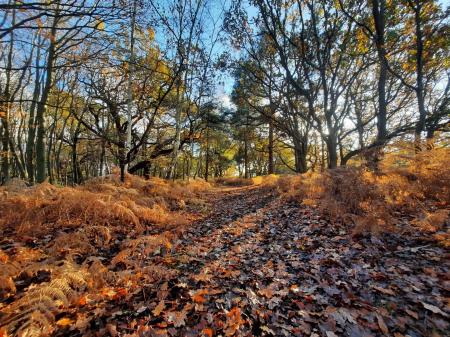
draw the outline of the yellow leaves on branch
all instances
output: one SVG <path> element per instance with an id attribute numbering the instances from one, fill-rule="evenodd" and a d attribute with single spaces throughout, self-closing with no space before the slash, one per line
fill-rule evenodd
<path id="1" fill-rule="evenodd" d="M 169 78 L 170 74 L 170 70 L 168 66 L 162 61 L 158 61 L 156 68 L 156 72 L 159 74 L 161 74 L 163 79 L 165 79 Z"/>
<path id="2" fill-rule="evenodd" d="M 105 22 L 99 18 L 98 17 L 95 21 L 94 26 L 97 30 L 103 31 L 105 28 Z"/>
<path id="3" fill-rule="evenodd" d="M 43 24 L 42 19 L 41 18 L 37 18 L 36 21 L 37 24 L 39 28 L 42 28 Z"/>
<path id="4" fill-rule="evenodd" d="M 147 34 L 149 39 L 152 41 L 154 40 L 155 36 L 155 32 L 150 26 L 147 30 Z"/>
<path id="5" fill-rule="evenodd" d="M 356 49 L 357 52 L 363 54 L 367 52 L 368 52 L 369 48 L 368 49 L 369 40 L 367 36 L 364 32 L 362 28 L 358 28 L 356 32 L 356 38 L 357 42 Z"/>
<path id="6" fill-rule="evenodd" d="M 401 64 L 403 70 L 410 73 L 414 72 L 416 69 L 416 62 L 406 61 Z"/>

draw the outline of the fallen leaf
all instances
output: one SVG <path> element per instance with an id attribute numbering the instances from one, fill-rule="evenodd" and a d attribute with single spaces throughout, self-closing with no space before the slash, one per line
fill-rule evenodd
<path id="1" fill-rule="evenodd" d="M 388 328 L 381 315 L 380 314 L 376 314 L 377 319 L 378 323 L 378 325 L 381 331 L 382 331 L 386 336 L 389 332 Z"/>
<path id="2" fill-rule="evenodd" d="M 246 323 L 245 322 L 241 317 L 241 312 L 240 308 L 236 307 L 234 307 L 226 314 L 227 318 L 226 324 L 227 328 L 225 331 L 226 336 L 232 336 L 235 334 L 242 324 Z"/>
<path id="3" fill-rule="evenodd" d="M 269 299 L 273 297 L 273 291 L 272 289 L 268 287 L 269 288 L 265 288 L 258 291 L 258 292 L 260 295 L 265 297 Z"/>
<path id="4" fill-rule="evenodd" d="M 206 328 L 202 330 L 202 333 L 207 337 L 213 337 L 213 330 L 210 328 Z"/>
<path id="5" fill-rule="evenodd" d="M 352 324 L 357 324 L 356 320 L 354 318 L 348 310 L 349 309 L 341 308 L 339 310 L 339 314 L 346 319 L 346 320 Z"/>
<path id="6" fill-rule="evenodd" d="M 273 330 L 266 326 L 261 326 L 260 329 L 265 332 L 275 336 L 276 335 L 274 331 Z"/>
<path id="7" fill-rule="evenodd" d="M 89 317 L 84 314 L 78 314 L 77 317 L 77 319 L 73 327 L 79 330 L 81 331 L 79 332 L 84 332 L 88 326 L 91 320 L 91 317 Z"/>
<path id="8" fill-rule="evenodd" d="M 213 276 L 210 272 L 209 268 L 204 268 L 197 274 L 191 277 L 196 281 L 199 282 L 209 282 Z"/>
<path id="9" fill-rule="evenodd" d="M 100 292 L 101 295 L 110 299 L 111 299 L 116 295 L 116 291 L 114 289 L 110 288 L 102 288 Z"/>
<path id="10" fill-rule="evenodd" d="M 299 286 L 295 284 L 290 286 L 290 290 L 295 293 L 298 293 L 300 290 Z"/>
<path id="11" fill-rule="evenodd" d="M 0 262 L 5 263 L 7 263 L 9 259 L 9 256 L 7 254 L 0 250 Z"/>
<path id="12" fill-rule="evenodd" d="M 384 294 L 389 295 L 395 296 L 395 292 L 393 290 L 389 289 L 376 286 L 373 286 L 372 288 Z"/>
<path id="13" fill-rule="evenodd" d="M 164 300 L 161 300 L 158 304 L 152 311 L 153 315 L 155 316 L 159 316 L 163 310 L 164 310 L 165 306 Z"/>
<path id="14" fill-rule="evenodd" d="M 207 295 L 209 293 L 208 289 L 202 289 L 195 292 L 191 292 L 191 296 L 193 301 L 196 303 L 204 303 L 206 302 L 205 295 Z"/>
<path id="15" fill-rule="evenodd" d="M 426 309 L 433 312 L 434 313 L 442 315 L 442 316 L 447 317 L 448 315 L 439 308 L 433 305 L 423 302 L 421 302 L 425 309 Z"/>
<path id="16" fill-rule="evenodd" d="M 168 322 L 173 324 L 175 328 L 180 327 L 186 325 L 185 320 L 187 317 L 187 312 L 184 310 L 181 311 L 174 311 L 166 313 L 165 317 Z"/>
<path id="17" fill-rule="evenodd" d="M 117 300 L 124 297 L 128 294 L 128 290 L 125 288 L 120 288 L 116 290 L 116 294 L 113 297 L 114 300 Z"/>
<path id="18" fill-rule="evenodd" d="M 73 320 L 67 317 L 65 317 L 60 319 L 55 323 L 59 326 L 69 326 L 73 324 L 74 322 Z"/>
<path id="19" fill-rule="evenodd" d="M 137 309 L 136 310 L 137 313 L 139 314 L 145 311 L 146 309 L 147 311 L 147 306 L 142 306 Z"/>
<path id="20" fill-rule="evenodd" d="M 117 328 L 115 324 L 112 324 L 110 323 L 106 325 L 106 327 L 109 333 L 112 337 L 116 337 L 118 334 Z"/>
<path id="21" fill-rule="evenodd" d="M 415 312 L 411 310 L 407 309 L 405 309 L 405 312 L 409 315 L 416 319 L 416 320 L 420 318 L 419 317 L 418 313 Z"/>
<path id="22" fill-rule="evenodd" d="M 82 306 L 86 305 L 87 301 L 87 300 L 86 296 L 81 296 L 78 301 L 78 305 L 81 306 Z"/>

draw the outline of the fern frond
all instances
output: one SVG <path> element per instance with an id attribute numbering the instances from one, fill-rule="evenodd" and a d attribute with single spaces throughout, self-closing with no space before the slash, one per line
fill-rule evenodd
<path id="1" fill-rule="evenodd" d="M 44 313 L 40 311 L 34 311 L 31 315 L 31 319 L 21 326 L 16 332 L 17 336 L 22 337 L 38 337 L 49 334 L 53 331 L 52 324 L 54 320 L 49 318 L 49 316 Z"/>
<path id="2" fill-rule="evenodd" d="M 0 326 L 6 327 L 9 332 L 16 336 L 41 336 L 52 331 L 56 313 L 60 312 L 62 308 L 70 306 L 71 300 L 75 298 L 78 290 L 87 285 L 87 281 L 89 274 L 86 270 L 69 261 L 64 261 L 61 265 L 52 268 L 52 277 L 50 281 L 42 283 L 33 288 L 29 288 L 23 297 L 11 304 L 3 310 L 7 315 L 0 322 Z"/>
<path id="3" fill-rule="evenodd" d="M 102 245 L 108 244 L 111 239 L 111 232 L 109 228 L 105 226 L 95 225 L 96 226 L 92 225 L 91 226 L 87 226 L 80 229 L 81 232 L 85 234 L 88 239 L 92 240 L 98 245 Z"/>

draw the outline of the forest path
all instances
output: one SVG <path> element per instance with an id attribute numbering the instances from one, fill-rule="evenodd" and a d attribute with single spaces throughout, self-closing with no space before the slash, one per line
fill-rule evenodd
<path id="1" fill-rule="evenodd" d="M 347 229 L 331 225 L 311 208 L 282 200 L 269 188 L 253 186 L 249 187 L 221 189 L 209 195 L 212 211 L 209 216 L 188 228 L 180 237 L 169 254 L 163 260 L 163 264 L 177 273 L 176 278 L 164 284 L 149 307 L 153 314 L 147 324 L 151 336 L 337 336 L 441 336 L 448 327 L 448 314 L 438 307 L 449 293 L 442 282 L 448 269 L 445 259 L 445 250 L 422 241 L 423 236 L 405 238 L 398 234 L 388 234 L 378 237 L 369 235 L 351 236 Z"/>

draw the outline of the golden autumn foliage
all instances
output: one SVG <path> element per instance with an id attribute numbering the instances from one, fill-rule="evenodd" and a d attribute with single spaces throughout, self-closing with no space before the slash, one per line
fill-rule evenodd
<path id="1" fill-rule="evenodd" d="M 179 276 L 177 270 L 170 267 L 177 239 L 189 223 L 195 220 L 213 186 L 201 180 L 186 182 L 172 182 L 156 178 L 148 180 L 127 174 L 125 183 L 120 182 L 117 174 L 102 178 L 96 178 L 78 187 L 58 187 L 45 183 L 32 187 L 18 181 L 0 189 L 0 228 L 4 237 L 0 243 L 0 296 L 4 299 L 0 305 L 0 334 L 11 336 L 39 336 L 48 335 L 61 328 L 75 324 L 76 317 L 66 314 L 81 307 L 94 307 L 100 302 L 121 300 L 150 284 L 162 284 Z M 345 167 L 318 173 L 290 176 L 274 175 L 244 179 L 235 177 L 218 179 L 214 183 L 219 186 L 232 187 L 261 194 L 277 190 L 283 201 L 292 201 L 301 207 L 314 208 L 331 221 L 329 226 L 352 226 L 354 234 L 394 231 L 404 234 L 421 231 L 434 234 L 434 239 L 444 246 L 450 247 L 450 236 L 444 225 L 449 222 L 450 182 L 450 149 L 444 147 L 415 153 L 414 148 L 397 145 L 385 155 L 377 174 L 362 167 Z M 239 308 L 235 307 L 226 313 L 223 324 L 226 335 L 233 336 L 246 321 Z M 188 293 L 196 306 L 207 305 L 213 290 L 201 288 Z M 185 325 L 187 307 L 180 311 L 168 311 L 163 315 L 167 321 L 177 327 Z M 159 317 L 170 304 L 161 299 L 151 312 Z M 210 274 L 198 274 L 195 279 L 202 282 L 211 278 Z M 258 293 L 269 298 L 272 290 L 262 288 Z M 213 331 L 205 327 L 204 335 L 210 335 Z M 241 225 L 237 234 L 242 235 Z M 226 268 L 223 272 L 234 273 Z M 166 264 L 152 263 L 156 260 Z"/>
<path id="2" fill-rule="evenodd" d="M 250 178 L 232 177 L 221 177 L 215 179 L 215 183 L 219 185 L 239 187 L 248 186 L 257 186 L 261 185 L 266 186 L 275 185 L 279 178 L 280 177 L 274 174 L 264 176 L 258 176 Z"/>
<path id="3" fill-rule="evenodd" d="M 19 234 L 34 235 L 48 232 L 49 228 L 57 229 L 78 228 L 85 225 L 114 227 L 121 231 L 141 231 L 146 225 L 178 225 L 183 223 L 182 211 L 188 198 L 195 198 L 196 194 L 209 188 L 209 184 L 202 181 L 197 181 L 186 186 L 181 183 L 172 183 L 159 179 L 153 179 L 148 182 L 138 177 L 128 176 L 125 185 L 119 184 L 119 178 L 114 175 L 109 177 L 91 180 L 84 185 L 76 187 L 58 187 L 45 183 L 33 187 L 20 189 L 16 192 L 13 185 L 1 189 L 0 201 L 3 206 L 0 210 L 0 228 L 7 227 L 12 229 Z"/>
<path id="4" fill-rule="evenodd" d="M 0 319 L 1 333 L 22 336 L 39 336 L 51 334 L 57 326 L 70 325 L 69 318 L 56 319 L 60 313 L 74 306 L 84 306 L 88 302 L 114 299 L 125 296 L 129 291 L 144 284 L 159 281 L 172 276 L 173 272 L 164 267 L 149 264 L 146 258 L 157 255 L 163 255 L 170 250 L 177 231 L 183 230 L 183 226 L 196 217 L 188 209 L 201 204 L 199 196 L 212 188 L 208 183 L 194 180 L 190 183 L 170 182 L 159 179 L 146 180 L 130 175 L 122 185 L 117 175 L 92 180 L 81 186 L 73 187 L 58 187 L 45 183 L 29 188 L 19 180 L 0 190 L 0 226 L 3 236 L 0 246 L 0 297 L 10 300 L 0 305 Z M 17 285 L 22 279 L 43 280 L 24 289 L 18 289 Z M 114 253 L 109 262 L 100 256 L 102 251 Z M 122 243 L 118 247 L 115 242 L 118 238 Z M 160 233 L 144 235 L 151 232 Z"/>
<path id="5" fill-rule="evenodd" d="M 450 172 L 448 168 L 450 161 L 450 149 L 445 147 L 414 153 L 414 149 L 401 146 L 394 151 L 386 155 L 380 166 L 381 172 L 377 173 L 369 171 L 362 167 L 352 167 L 340 168 L 320 173 L 309 173 L 299 176 L 286 176 L 279 179 L 277 184 L 278 188 L 285 198 L 299 201 L 303 205 L 316 207 L 334 223 L 346 225 L 350 224 L 355 225 L 355 232 L 377 232 L 389 230 L 397 230 L 401 231 L 418 230 L 436 232 L 440 231 L 449 220 L 450 186 Z M 440 232 L 436 235 L 444 246 L 449 244 L 449 233 Z"/>

